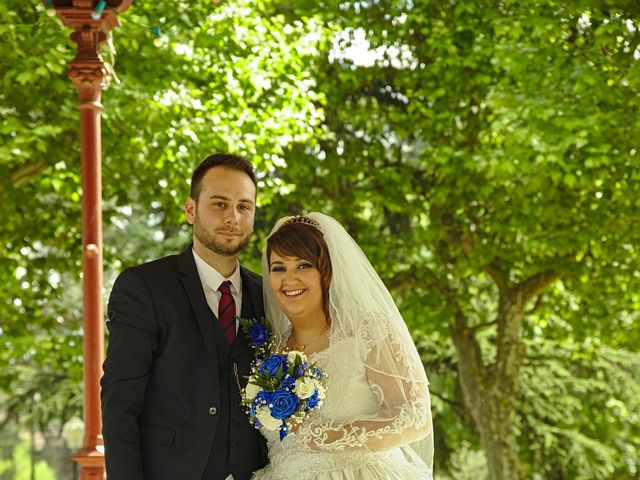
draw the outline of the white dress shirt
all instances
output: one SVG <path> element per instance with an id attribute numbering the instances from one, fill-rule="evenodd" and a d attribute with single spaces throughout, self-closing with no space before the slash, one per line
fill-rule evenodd
<path id="1" fill-rule="evenodd" d="M 236 308 L 236 315 L 240 316 L 242 301 L 242 282 L 239 263 L 237 263 L 234 271 L 227 279 L 207 263 L 192 250 L 200 279 L 204 290 L 207 303 L 214 314 L 217 318 L 221 293 L 218 289 L 221 284 L 227 280 L 231 282 L 231 291 Z M 236 320 L 236 334 L 238 330 L 238 323 Z"/>

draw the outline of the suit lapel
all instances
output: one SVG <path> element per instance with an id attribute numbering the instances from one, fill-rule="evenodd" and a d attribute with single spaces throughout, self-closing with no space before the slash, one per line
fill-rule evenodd
<path id="1" fill-rule="evenodd" d="M 241 266 L 241 276 L 243 284 L 243 297 L 241 309 L 241 317 L 246 319 L 257 318 L 262 292 L 260 286 L 251 280 L 245 269 Z M 254 357 L 254 351 L 241 328 L 239 329 L 238 334 L 232 348 L 232 355 L 235 360 L 241 362 L 248 362 Z"/>
<path id="2" fill-rule="evenodd" d="M 243 286 L 243 300 L 241 310 L 241 317 L 248 318 L 256 317 L 257 313 L 257 306 L 261 304 L 262 292 L 260 286 L 254 282 L 252 282 L 246 270 L 242 267 L 240 267 Z"/>
<path id="3" fill-rule="evenodd" d="M 206 301 L 201 281 L 194 260 L 191 245 L 183 253 L 178 256 L 178 269 L 181 274 L 181 281 L 189 298 L 191 304 L 195 313 L 197 323 L 202 334 L 210 360 L 213 366 L 217 365 L 217 358 L 215 342 L 214 325 L 212 321 L 213 315 Z"/>
<path id="4" fill-rule="evenodd" d="M 191 244 L 184 252 L 178 256 L 178 269 L 181 274 L 181 280 L 194 311 L 198 325 L 203 337 L 211 363 L 215 366 L 218 362 L 217 348 L 228 348 L 226 343 L 216 346 L 216 336 L 214 329 L 219 328 L 219 324 L 208 305 L 203 290 L 202 285 L 193 256 Z M 241 266 L 241 276 L 243 284 L 243 298 L 240 316 L 244 318 L 257 318 L 258 314 L 262 315 L 260 305 L 262 305 L 262 294 L 261 285 L 250 277 L 246 270 Z M 241 329 L 232 347 L 232 355 L 237 361 L 241 361 L 253 358 L 253 350 Z M 221 328 L 219 333 L 224 339 Z"/>

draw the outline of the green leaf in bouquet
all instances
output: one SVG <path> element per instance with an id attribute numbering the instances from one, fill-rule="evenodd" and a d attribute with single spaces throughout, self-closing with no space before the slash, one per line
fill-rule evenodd
<path id="1" fill-rule="evenodd" d="M 262 377 L 257 379 L 253 383 L 259 387 L 264 390 L 271 390 L 272 388 L 273 383 L 271 379 L 266 379 Z"/>
<path id="2" fill-rule="evenodd" d="M 283 369 L 282 365 L 280 365 L 277 370 L 275 377 L 274 376 L 275 380 L 279 383 L 282 380 L 283 376 Z"/>

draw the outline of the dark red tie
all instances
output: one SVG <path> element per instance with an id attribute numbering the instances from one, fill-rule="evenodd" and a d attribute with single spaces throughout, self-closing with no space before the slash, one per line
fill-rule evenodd
<path id="1" fill-rule="evenodd" d="M 235 323 L 236 307 L 230 288 L 231 282 L 229 281 L 225 281 L 220 286 L 218 290 L 221 292 L 221 297 L 219 302 L 218 317 L 228 343 L 230 345 L 234 342 L 236 335 L 236 321 Z"/>

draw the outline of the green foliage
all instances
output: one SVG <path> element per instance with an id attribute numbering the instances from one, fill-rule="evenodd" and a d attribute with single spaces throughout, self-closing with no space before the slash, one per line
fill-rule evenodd
<path id="1" fill-rule="evenodd" d="M 6 460 L 0 459 L 0 478 L 8 480 L 56 480 L 55 472 L 51 469 L 47 463 L 41 460 L 32 460 L 30 450 L 30 444 L 28 440 L 24 439 L 15 445 L 11 458 Z"/>
<path id="2" fill-rule="evenodd" d="M 530 458 L 531 465 L 544 465 L 546 470 L 541 472 L 546 478 L 567 477 L 584 479 L 593 478 L 632 478 L 640 467 L 636 453 L 640 448 L 640 418 L 637 413 L 640 409 L 640 359 L 637 355 L 602 345 L 595 341 L 578 344 L 566 341 L 561 344 L 540 339 L 528 344 L 529 364 L 523 373 L 521 394 L 522 452 Z"/>
<path id="3" fill-rule="evenodd" d="M 485 458 L 483 452 L 476 450 L 472 450 L 468 443 L 463 443 L 452 459 L 450 476 L 437 476 L 443 480 L 486 480 L 489 478 Z"/>

